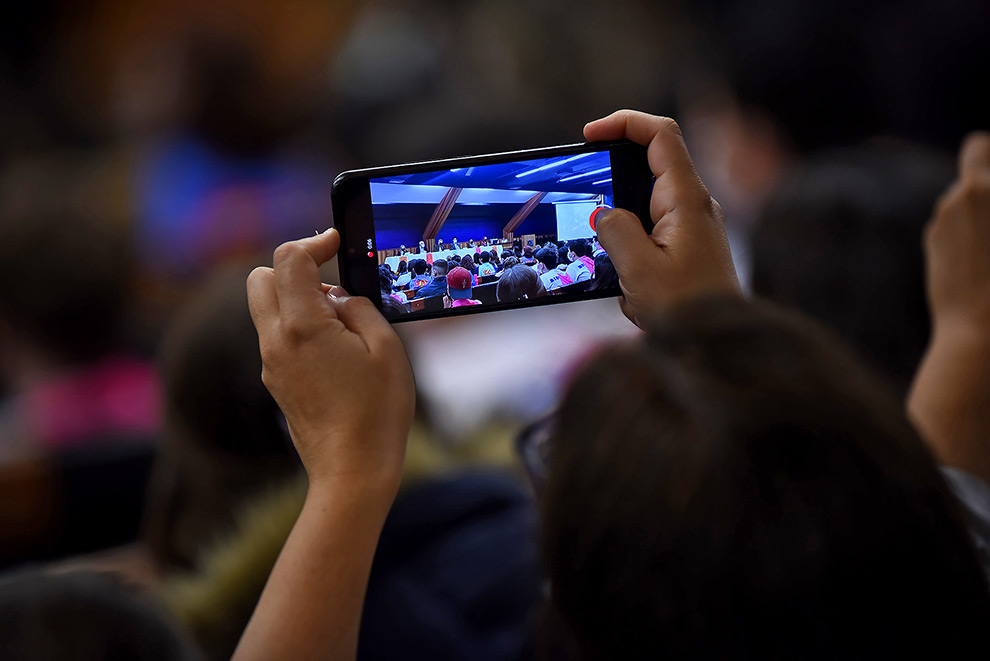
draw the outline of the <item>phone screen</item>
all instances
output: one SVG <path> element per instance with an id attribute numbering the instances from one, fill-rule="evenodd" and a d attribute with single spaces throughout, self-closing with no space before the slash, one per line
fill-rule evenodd
<path id="1" fill-rule="evenodd" d="M 356 260 L 366 273 L 370 261 L 375 263 L 383 313 L 394 321 L 618 295 L 618 280 L 610 260 L 596 238 L 595 219 L 600 210 L 616 206 L 616 188 L 613 184 L 615 145 L 585 145 L 543 150 L 526 159 L 523 153 L 433 163 L 366 173 L 371 222 L 366 254 Z M 621 170 L 628 170 L 628 158 L 620 154 Z M 641 169 L 646 170 L 645 153 L 637 151 L 643 163 Z M 648 198 L 648 186 L 639 195 Z"/>

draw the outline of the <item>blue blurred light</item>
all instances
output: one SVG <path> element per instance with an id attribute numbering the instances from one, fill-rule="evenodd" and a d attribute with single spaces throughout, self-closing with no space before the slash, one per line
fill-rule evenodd
<path id="1" fill-rule="evenodd" d="M 560 179 L 558 183 L 561 183 L 569 181 L 588 176 L 599 174 L 610 171 L 610 165 L 602 168 L 586 172 L 576 174 L 568 176 L 564 178 Z"/>
<path id="2" fill-rule="evenodd" d="M 515 175 L 516 178 L 524 177 L 545 170 L 552 168 L 598 153 L 599 152 L 589 152 L 580 154 L 558 161 L 551 162 L 544 165 Z"/>

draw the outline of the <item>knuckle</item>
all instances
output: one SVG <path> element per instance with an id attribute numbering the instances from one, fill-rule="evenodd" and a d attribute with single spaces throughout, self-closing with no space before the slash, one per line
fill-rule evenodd
<path id="1" fill-rule="evenodd" d="M 660 117 L 660 130 L 682 137 L 683 135 L 682 131 L 678 123 L 673 119 L 669 117 Z"/>
<path id="2" fill-rule="evenodd" d="M 295 242 L 287 242 L 278 246 L 274 251 L 273 258 L 275 264 L 291 261 L 297 258 L 302 248 Z"/>
<path id="3" fill-rule="evenodd" d="M 297 346 L 307 340 L 310 335 L 310 326 L 304 319 L 297 315 L 286 315 L 281 319 L 280 324 L 281 335 L 288 346 Z"/>

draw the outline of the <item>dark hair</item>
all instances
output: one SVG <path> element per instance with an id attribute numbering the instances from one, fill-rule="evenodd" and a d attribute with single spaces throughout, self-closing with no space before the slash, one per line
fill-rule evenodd
<path id="1" fill-rule="evenodd" d="M 154 465 L 145 518 L 145 538 L 156 561 L 166 566 L 190 566 L 205 546 L 233 524 L 238 507 L 264 489 L 298 474 L 300 464 L 284 425 L 283 415 L 261 380 L 262 365 L 257 333 L 250 317 L 243 270 L 234 268 L 218 273 L 188 301 L 166 331 L 159 363 L 162 376 L 165 413 L 163 441 Z"/>
<path id="2" fill-rule="evenodd" d="M 379 271 L 380 288 L 382 293 L 389 294 L 391 293 L 393 282 L 391 276 L 385 268 L 380 268 Z"/>
<path id="3" fill-rule="evenodd" d="M 411 312 L 410 311 L 409 305 L 402 303 L 389 294 L 383 293 L 382 296 L 382 311 L 384 316 L 389 317 L 394 317 Z"/>
<path id="4" fill-rule="evenodd" d="M 494 249 L 490 251 L 482 251 L 482 254 L 489 254 L 491 262 L 497 265 L 499 264 L 499 258 L 497 249 Z"/>
<path id="5" fill-rule="evenodd" d="M 522 251 L 523 256 L 528 258 L 532 258 L 534 253 L 533 247 L 529 245 L 528 245 L 524 248 L 523 249 L 523 253 Z"/>
<path id="6" fill-rule="evenodd" d="M 487 251 L 482 251 L 480 254 L 480 258 L 482 262 L 482 263 L 486 263 L 490 262 L 492 258 L 492 254 Z"/>
<path id="7" fill-rule="evenodd" d="M 570 260 L 568 255 L 569 251 L 568 247 L 565 246 L 558 249 L 557 254 L 557 258 L 558 264 L 569 264 L 571 260 Z"/>
<path id="8" fill-rule="evenodd" d="M 569 251 L 574 252 L 579 257 L 587 256 L 588 248 L 588 244 L 586 240 L 582 239 L 576 239 L 568 242 L 567 246 Z"/>
<path id="9" fill-rule="evenodd" d="M 503 259 L 502 264 L 503 269 L 503 273 L 506 271 L 519 264 L 519 259 L 513 255 L 511 255 Z"/>
<path id="10" fill-rule="evenodd" d="M 408 265 L 406 261 L 400 261 L 397 268 L 397 273 L 400 274 L 405 273 L 408 269 Z"/>
<path id="11" fill-rule="evenodd" d="M 416 259 L 412 260 L 411 267 L 412 271 L 417 275 L 421 275 L 425 274 L 428 264 L 424 259 Z"/>
<path id="12" fill-rule="evenodd" d="M 594 270 L 594 279 L 592 283 L 589 287 L 589 290 L 595 290 L 611 288 L 618 284 L 619 279 L 613 263 L 607 254 L 602 253 L 594 258 L 595 269 Z"/>
<path id="13" fill-rule="evenodd" d="M 541 290 L 541 282 L 535 270 L 529 266 L 519 264 L 505 270 L 499 278 L 496 288 L 496 299 L 501 302 L 521 300 L 538 296 L 546 292 Z"/>
<path id="14" fill-rule="evenodd" d="M 441 259 L 433 261 L 433 271 L 439 274 L 443 275 L 447 273 L 448 267 L 448 263 L 445 259 Z"/>
<path id="15" fill-rule="evenodd" d="M 606 350 L 577 375 L 565 395 L 551 443 L 550 468 L 543 496 L 543 552 L 552 588 L 550 622 L 573 637 L 582 658 L 819 658 L 913 656 L 919 650 L 944 656 L 987 647 L 984 632 L 990 613 L 990 594 L 960 510 L 925 445 L 903 415 L 902 406 L 841 347 L 808 321 L 766 305 L 733 298 L 717 298 L 681 305 L 650 326 L 642 340 Z"/>
<path id="16" fill-rule="evenodd" d="M 557 264 L 557 256 L 555 251 L 544 248 L 536 252 L 535 256 L 537 260 L 545 265 L 549 269 L 553 269 Z"/>
<path id="17" fill-rule="evenodd" d="M 133 659 L 137 661 L 194 661 L 202 658 L 189 637 L 164 608 L 145 595 L 108 575 L 85 572 L 58 573 L 31 570 L 9 575 L 0 580 L 0 648 L 6 661 L 75 660 Z"/>
<path id="18" fill-rule="evenodd" d="M 510 250 L 507 249 L 502 251 L 501 255 L 501 259 L 504 261 L 505 259 L 509 257 L 514 256 L 514 253 Z"/>
<path id="19" fill-rule="evenodd" d="M 924 264 L 921 239 L 923 229 L 938 196 L 952 178 L 952 161 L 918 149 L 887 145 L 839 151 L 807 162 L 778 190 L 761 215 L 752 238 L 753 292 L 785 305 L 797 307 L 838 332 L 884 371 L 896 387 L 906 391 L 929 339 L 929 322 L 924 285 Z"/>
<path id="20" fill-rule="evenodd" d="M 460 266 L 472 272 L 476 269 L 476 267 L 471 255 L 467 254 L 461 259 Z"/>
<path id="21" fill-rule="evenodd" d="M 79 364 L 100 359 L 122 345 L 121 330 L 128 310 L 133 264 L 126 233 L 109 222 L 67 202 L 51 202 L 41 199 L 29 199 L 37 195 L 59 196 L 65 193 L 54 181 L 53 187 L 43 192 L 33 191 L 27 194 L 28 202 L 17 209 L 4 200 L 0 215 L 0 318 L 16 330 L 29 336 L 62 362 Z"/>

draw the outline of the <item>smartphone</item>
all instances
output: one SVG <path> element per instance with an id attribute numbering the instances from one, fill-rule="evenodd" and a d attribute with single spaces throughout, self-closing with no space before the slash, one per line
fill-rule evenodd
<path id="1" fill-rule="evenodd" d="M 607 255 L 596 240 L 595 217 L 603 208 L 620 207 L 637 214 L 648 232 L 653 230 L 648 210 L 654 177 L 648 166 L 646 148 L 628 141 L 577 144 L 349 171 L 339 174 L 332 186 L 333 221 L 341 236 L 339 259 L 341 283 L 350 293 L 371 298 L 391 322 L 442 317 L 620 295 L 618 279 Z"/>

